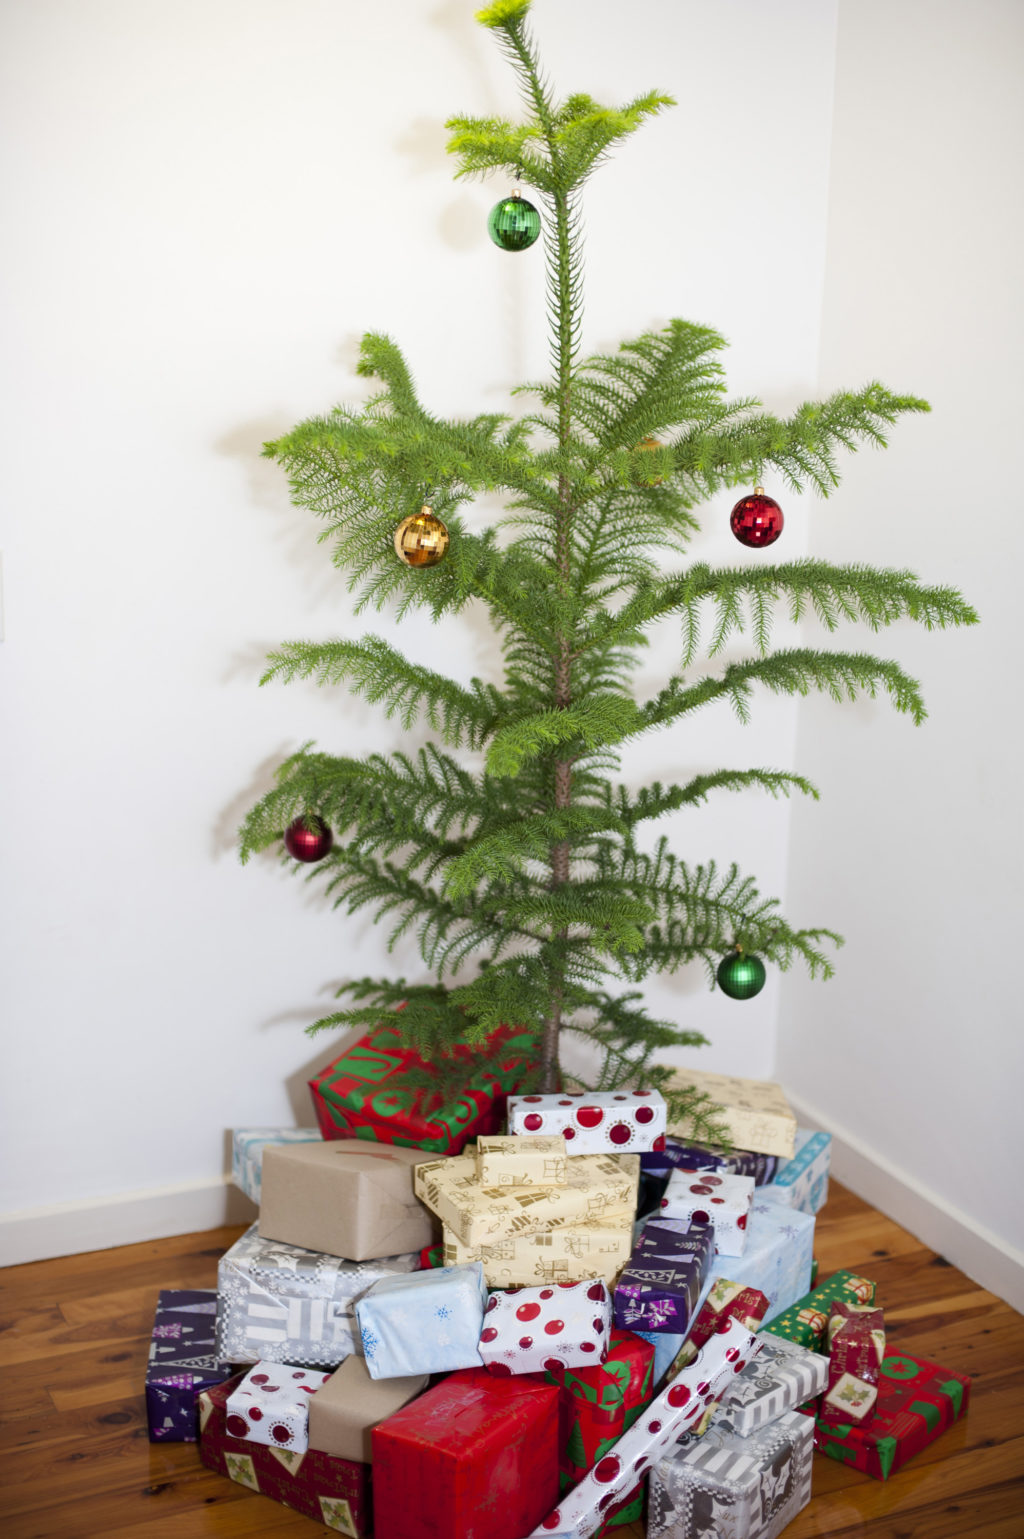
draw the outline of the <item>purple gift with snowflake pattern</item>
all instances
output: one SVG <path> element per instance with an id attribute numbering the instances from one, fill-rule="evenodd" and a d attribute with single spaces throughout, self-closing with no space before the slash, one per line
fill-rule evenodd
<path id="1" fill-rule="evenodd" d="M 620 1275 L 614 1291 L 614 1319 L 618 1327 L 648 1332 L 684 1334 L 688 1327 L 714 1260 L 714 1230 L 710 1224 L 693 1223 L 684 1234 L 651 1220 L 642 1231 L 629 1263 Z"/>
<path id="2" fill-rule="evenodd" d="M 197 1397 L 200 1391 L 224 1382 L 233 1371 L 230 1365 L 217 1359 L 215 1344 L 217 1297 L 215 1290 L 160 1290 L 146 1374 L 146 1401 L 150 1441 L 197 1442 Z"/>
<path id="3" fill-rule="evenodd" d="M 482 1263 L 476 1262 L 381 1279 L 361 1295 L 354 1306 L 367 1368 L 373 1379 L 399 1377 L 427 1373 L 442 1373 L 483 1365 L 478 1348 L 487 1293 Z"/>

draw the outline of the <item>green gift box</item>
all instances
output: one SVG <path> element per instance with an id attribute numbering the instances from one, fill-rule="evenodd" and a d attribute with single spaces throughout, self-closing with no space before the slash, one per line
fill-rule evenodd
<path id="1" fill-rule="evenodd" d="M 763 1327 L 763 1330 L 785 1338 L 811 1350 L 827 1350 L 826 1332 L 831 1305 L 836 1300 L 861 1305 L 874 1303 L 875 1285 L 869 1280 L 847 1271 L 838 1271 Z"/>

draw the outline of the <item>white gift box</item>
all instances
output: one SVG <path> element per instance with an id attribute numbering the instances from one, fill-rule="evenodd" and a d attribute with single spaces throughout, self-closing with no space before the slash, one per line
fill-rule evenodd
<path id="1" fill-rule="evenodd" d="M 746 1248 L 748 1222 L 755 1186 L 753 1178 L 718 1172 L 675 1170 L 672 1174 L 661 1202 L 660 1219 L 688 1222 L 710 1222 L 714 1225 L 716 1254 L 728 1256 L 742 1256 Z"/>
<path id="2" fill-rule="evenodd" d="M 247 1374 L 226 1402 L 226 1430 L 233 1437 L 299 1453 L 308 1450 L 309 1405 L 314 1393 L 325 1384 L 330 1374 L 313 1369 L 260 1361 Z"/>
<path id="3" fill-rule="evenodd" d="M 589 1539 L 604 1523 L 607 1510 L 627 1495 L 637 1481 L 672 1450 L 681 1435 L 700 1423 L 708 1410 L 714 1407 L 733 1378 L 760 1350 L 759 1339 L 733 1319 L 726 1330 L 717 1334 L 701 1349 L 695 1361 L 681 1371 L 574 1489 L 564 1495 L 556 1507 L 531 1534 L 528 1539 Z"/>
<path id="4" fill-rule="evenodd" d="M 658 1090 L 593 1092 L 510 1096 L 508 1100 L 509 1134 L 525 1137 L 559 1135 L 565 1140 L 565 1152 L 571 1155 L 601 1153 L 641 1153 L 663 1148 L 666 1129 L 666 1103 Z"/>
<path id="5" fill-rule="evenodd" d="M 550 1372 L 602 1363 L 608 1355 L 612 1315 L 611 1299 L 606 1284 L 598 1278 L 558 1284 L 548 1287 L 525 1287 L 513 1293 L 492 1292 L 486 1306 L 479 1347 L 480 1356 L 491 1373 L 498 1375 Z"/>

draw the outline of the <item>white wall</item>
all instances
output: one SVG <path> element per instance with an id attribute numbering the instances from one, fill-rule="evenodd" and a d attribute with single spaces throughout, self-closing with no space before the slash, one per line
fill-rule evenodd
<path id="1" fill-rule="evenodd" d="M 898 429 L 889 453 L 854 460 L 841 491 L 813 520 L 813 553 L 911 567 L 928 581 L 956 583 L 980 611 L 983 624 L 971 631 L 928 636 L 907 625 L 878 645 L 922 681 L 931 717 L 919 730 L 881 706 L 841 711 L 817 702 L 801 713 L 798 761 L 828 794 L 822 806 L 793 813 L 788 902 L 792 911 L 822 913 L 849 937 L 837 980 L 824 991 L 789 976 L 781 991 L 779 1073 L 799 1102 L 843 1134 L 848 1172 L 861 1188 L 972 1272 L 1024 1301 L 1024 1275 L 977 1269 L 988 1247 L 1024 1250 L 1019 1174 L 1024 1153 L 1019 1098 L 1023 1081 L 1019 877 L 1024 853 L 1020 792 L 1019 575 L 1024 554 L 1024 509 L 1019 461 L 1022 353 L 1020 164 L 1024 140 L 1024 10 L 1013 0 L 861 0 L 841 4 L 822 346 L 822 389 L 872 376 L 931 399 L 934 413 Z"/>
<path id="2" fill-rule="evenodd" d="M 387 966 L 421 976 L 414 952 L 389 963 L 368 921 L 344 922 L 268 862 L 241 871 L 231 849 L 237 821 L 282 754 L 308 737 L 345 752 L 396 747 L 400 734 L 364 705 L 302 687 L 255 689 L 264 650 L 284 638 L 353 633 L 345 589 L 259 444 L 306 415 L 362 393 L 352 371 L 358 333 L 384 327 L 403 343 L 429 404 L 455 414 L 502 407 L 510 384 L 545 371 L 540 252 L 510 257 L 489 245 L 484 218 L 502 186 L 452 184 L 442 145 L 449 112 L 517 111 L 516 90 L 492 40 L 472 22 L 473 0 L 369 6 L 352 0 L 23 0 L 5 7 L 2 58 L 4 261 L 7 295 L 2 476 L 7 635 L 0 649 L 5 751 L 0 761 L 3 867 L 4 1123 L 11 1152 L 0 1166 L 4 1212 L 77 1203 L 73 1245 L 128 1237 L 94 1201 L 156 1188 L 146 1232 L 175 1232 L 212 1211 L 187 1197 L 219 1183 L 227 1127 L 310 1119 L 302 1079 L 332 1051 L 301 1036 L 340 980 Z M 588 208 L 590 279 L 586 346 L 602 347 L 676 314 L 717 325 L 733 340 L 732 385 L 786 411 L 814 388 L 822 282 L 836 6 L 816 0 L 610 4 L 537 0 L 536 24 L 557 85 L 620 101 L 655 84 L 682 102 L 594 178 Z M 745 734 L 720 709 L 630 761 L 637 778 L 727 764 L 793 764 L 795 709 L 765 701 Z M 773 1068 L 776 983 L 747 1008 L 707 993 L 697 967 L 650 992 L 657 1004 L 714 1037 L 706 1066 L 764 1075 Z M 678 841 L 692 858 L 738 859 L 773 894 L 785 886 L 787 809 L 756 797 L 725 799 L 678 823 Z M 432 631 L 412 621 L 401 642 L 462 674 L 493 668 L 495 650 L 475 615 Z M 715 560 L 743 559 L 727 531 L 728 496 L 718 500 L 696 554 Z M 807 511 L 788 499 L 787 554 L 806 548 Z M 644 675 L 655 688 L 673 664 L 668 632 Z"/>

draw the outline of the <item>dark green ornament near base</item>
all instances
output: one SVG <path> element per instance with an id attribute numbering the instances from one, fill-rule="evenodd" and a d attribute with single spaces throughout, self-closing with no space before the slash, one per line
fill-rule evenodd
<path id="1" fill-rule="evenodd" d="M 495 244 L 505 250 L 518 251 L 526 249 L 534 243 L 539 235 L 541 226 L 540 215 L 534 206 L 520 195 L 515 194 L 501 200 L 491 210 L 488 220 L 488 231 Z"/>
<path id="2" fill-rule="evenodd" d="M 733 950 L 720 962 L 716 975 L 718 985 L 729 998 L 744 1000 L 752 998 L 760 992 L 766 982 L 766 968 L 759 957 Z"/>

